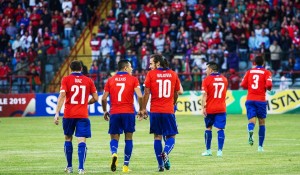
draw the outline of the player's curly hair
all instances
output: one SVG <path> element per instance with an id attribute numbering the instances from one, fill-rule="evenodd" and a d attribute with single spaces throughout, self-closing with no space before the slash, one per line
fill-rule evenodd
<path id="1" fill-rule="evenodd" d="M 168 59 L 166 59 L 160 54 L 154 54 L 149 57 L 152 58 L 153 58 L 153 62 L 156 63 L 158 63 L 159 62 L 161 67 L 165 69 L 168 68 L 169 68 L 169 64 L 167 60 Z"/>
<path id="2" fill-rule="evenodd" d="M 80 61 L 76 60 L 75 60 L 71 62 L 70 67 L 71 71 L 81 71 L 82 69 L 82 63 Z"/>

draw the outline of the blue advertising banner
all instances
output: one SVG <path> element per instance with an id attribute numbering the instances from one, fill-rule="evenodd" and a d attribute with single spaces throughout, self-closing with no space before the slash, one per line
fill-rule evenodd
<path id="1" fill-rule="evenodd" d="M 55 93 L 51 94 L 36 94 L 36 102 L 37 100 L 36 107 L 36 111 L 35 116 L 54 116 L 58 98 L 59 93 Z M 89 115 L 103 115 L 103 112 L 102 107 L 100 103 L 96 103 L 94 104 L 88 105 L 89 110 Z M 99 102 L 100 102 L 102 97 L 102 93 L 99 93 Z M 60 112 L 61 115 L 63 115 L 63 112 L 64 106 L 63 106 L 61 111 Z M 108 108 L 109 110 L 109 106 L 108 104 Z"/>

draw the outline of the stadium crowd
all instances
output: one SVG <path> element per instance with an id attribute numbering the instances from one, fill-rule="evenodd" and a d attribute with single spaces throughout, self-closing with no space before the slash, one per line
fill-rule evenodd
<path id="1" fill-rule="evenodd" d="M 123 58 L 129 59 L 132 63 L 133 68 L 136 73 L 141 73 L 148 69 L 150 55 L 154 53 L 161 53 L 169 60 L 171 68 L 179 74 L 190 73 L 205 73 L 206 61 L 216 61 L 223 72 L 232 75 L 237 71 L 243 71 L 252 66 L 253 58 L 258 55 L 262 55 L 266 61 L 267 68 L 273 70 L 273 75 L 279 77 L 279 72 L 286 71 L 285 76 L 291 78 L 294 84 L 296 76 L 293 72 L 300 70 L 300 35 L 299 31 L 300 9 L 300 2 L 296 0 L 233 0 L 229 1 L 207 0 L 146 0 L 142 1 L 132 0 L 116 0 L 114 6 L 110 11 L 106 18 L 102 19 L 98 33 L 91 38 L 92 56 L 94 62 L 89 73 L 111 71 L 116 69 L 116 63 Z M 196 75 L 191 77 L 182 75 L 181 80 L 186 89 L 199 89 L 194 82 L 201 82 L 204 77 Z"/>
<path id="2" fill-rule="evenodd" d="M 7 85 L 10 83 L 18 85 L 15 90 L 21 92 L 29 92 L 28 82 L 31 82 L 33 86 L 32 89 L 36 92 L 40 92 L 40 86 L 42 82 L 46 82 L 41 74 L 45 74 L 45 64 L 50 64 L 53 68 L 57 68 L 67 54 L 86 23 L 87 23 L 93 14 L 94 10 L 99 4 L 98 0 L 81 0 L 77 1 L 73 0 L 20 0 L 16 1 L 12 0 L 0 0 L 0 92 L 7 92 Z M 15 79 L 8 79 L 8 75 L 15 75 Z M 31 81 L 28 77 L 32 77 Z"/>
<path id="3" fill-rule="evenodd" d="M 287 78 L 291 78 L 293 84 L 298 76 L 294 71 L 300 71 L 300 35 L 299 31 L 300 9 L 300 0 L 232 0 L 228 1 L 210 0 L 114 0 L 113 6 L 106 18 L 102 19 L 99 26 L 99 31 L 91 37 L 91 43 L 93 65 L 89 66 L 91 74 L 97 74 L 116 70 L 116 63 L 121 59 L 125 58 L 131 61 L 135 73 L 142 74 L 149 68 L 149 58 L 152 53 L 161 53 L 168 59 L 173 70 L 183 75 L 179 77 L 186 89 L 200 89 L 200 83 L 204 77 L 207 61 L 216 61 L 220 67 L 222 71 L 230 75 L 234 72 L 243 71 L 251 67 L 252 61 L 255 56 L 260 54 L 265 58 L 268 68 L 272 70 L 274 76 L 279 76 L 279 72 L 286 71 L 283 75 Z M 75 38 L 79 35 L 83 27 L 89 20 L 95 8 L 99 4 L 98 0 L 22 0 L 18 1 L 8 0 L 0 0 L 0 89 L 6 87 L 9 82 L 6 75 L 16 75 L 20 77 L 14 79 L 12 83 L 16 82 L 21 88 L 23 83 L 28 82 L 25 75 L 33 75 L 34 88 L 37 92 L 41 82 L 45 82 L 44 76 L 38 76 L 44 73 L 45 69 L 40 68 L 47 63 L 54 65 L 61 61 L 75 42 Z M 191 73 L 195 76 L 187 76 L 183 73 Z M 16 89 L 23 93 L 26 89 Z M 139 78 L 143 80 L 143 75 Z"/>

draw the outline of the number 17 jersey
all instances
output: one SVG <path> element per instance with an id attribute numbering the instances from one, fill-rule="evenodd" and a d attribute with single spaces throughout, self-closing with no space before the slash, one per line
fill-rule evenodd
<path id="1" fill-rule="evenodd" d="M 164 69 L 158 68 L 159 69 L 149 71 L 146 77 L 145 82 L 145 87 L 150 89 L 151 95 L 151 101 L 150 112 L 155 113 L 166 113 L 173 114 L 174 112 L 174 92 L 180 90 L 180 81 L 177 75 L 174 71 L 168 69 Z"/>
<path id="2" fill-rule="evenodd" d="M 226 78 L 218 73 L 212 73 L 203 80 L 202 85 L 202 90 L 206 92 L 207 93 L 206 106 L 206 110 L 207 114 L 211 114 L 224 113 L 226 112 L 226 95 L 228 84 L 228 82 Z"/>

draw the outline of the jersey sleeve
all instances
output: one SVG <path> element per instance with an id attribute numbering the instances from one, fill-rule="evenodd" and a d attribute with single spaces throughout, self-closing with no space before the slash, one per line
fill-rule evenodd
<path id="1" fill-rule="evenodd" d="M 241 86 L 245 89 L 249 88 L 248 87 L 248 81 L 249 71 L 247 71 L 241 83 Z"/>
<path id="2" fill-rule="evenodd" d="M 267 70 L 266 73 L 266 82 L 265 83 L 266 87 L 264 87 L 268 90 L 271 90 L 272 88 L 272 77 L 271 72 Z"/>
<path id="3" fill-rule="evenodd" d="M 66 78 L 63 78 L 61 82 L 60 92 L 66 92 L 67 90 L 67 83 Z"/>
<path id="4" fill-rule="evenodd" d="M 150 71 L 149 71 L 146 76 L 145 81 L 144 83 L 146 88 L 150 88 L 150 83 L 151 85 L 150 78 Z"/>
<path id="5" fill-rule="evenodd" d="M 134 78 L 134 88 L 136 88 L 140 86 L 138 79 L 135 77 Z"/>
<path id="6" fill-rule="evenodd" d="M 105 85 L 104 90 L 105 92 L 109 92 L 110 90 L 109 83 L 110 85 L 110 79 L 108 79 L 107 83 Z"/>
<path id="7" fill-rule="evenodd" d="M 90 81 L 91 87 L 90 85 L 91 89 L 90 90 L 91 94 L 96 93 L 97 93 L 97 90 L 95 85 L 93 81 L 92 80 L 91 78 Z"/>
<path id="8" fill-rule="evenodd" d="M 208 77 L 207 77 L 203 80 L 202 85 L 202 93 L 203 91 L 206 92 L 208 91 L 207 82 Z"/>

